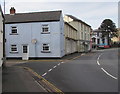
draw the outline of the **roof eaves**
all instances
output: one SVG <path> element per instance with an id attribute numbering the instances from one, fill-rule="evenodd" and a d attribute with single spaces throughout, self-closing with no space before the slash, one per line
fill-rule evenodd
<path id="1" fill-rule="evenodd" d="M 91 27 L 91 26 L 79 19 L 71 15 L 65 15 L 69 17 L 70 17 L 75 21 L 81 22 L 82 23 L 90 27 Z"/>
<path id="2" fill-rule="evenodd" d="M 23 23 L 30 23 L 34 22 L 32 23 L 37 22 L 51 22 L 60 21 L 58 20 L 47 20 L 43 21 L 26 21 L 14 22 L 5 22 L 5 24 L 10 24 Z"/>

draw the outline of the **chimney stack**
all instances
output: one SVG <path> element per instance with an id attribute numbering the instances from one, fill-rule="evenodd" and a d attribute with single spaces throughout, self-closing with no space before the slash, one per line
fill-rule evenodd
<path id="1" fill-rule="evenodd" d="M 11 7 L 10 11 L 10 15 L 14 15 L 16 11 L 14 7 Z"/>

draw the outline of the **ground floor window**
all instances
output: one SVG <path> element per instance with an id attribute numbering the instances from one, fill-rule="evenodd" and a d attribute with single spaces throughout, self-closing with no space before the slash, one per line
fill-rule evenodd
<path id="1" fill-rule="evenodd" d="M 41 52 L 50 52 L 50 48 L 49 44 L 45 43 L 41 46 L 43 47 L 43 51 Z"/>
<path id="2" fill-rule="evenodd" d="M 12 44 L 11 47 L 11 52 L 17 52 L 18 51 L 17 46 L 18 45 Z"/>

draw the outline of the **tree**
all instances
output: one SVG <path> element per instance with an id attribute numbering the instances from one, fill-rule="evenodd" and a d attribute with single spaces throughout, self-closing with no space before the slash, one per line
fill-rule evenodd
<path id="1" fill-rule="evenodd" d="M 119 36 L 117 34 L 117 30 L 115 24 L 116 23 L 112 23 L 114 22 L 110 19 L 105 19 L 101 24 L 99 28 L 98 29 L 102 34 L 101 38 L 102 36 L 102 38 L 107 37 L 108 43 L 109 46 L 111 43 L 111 38 L 117 36 L 115 37 Z"/>

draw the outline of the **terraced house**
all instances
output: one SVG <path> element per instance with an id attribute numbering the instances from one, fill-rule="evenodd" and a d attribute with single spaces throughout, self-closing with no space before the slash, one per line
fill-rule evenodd
<path id="1" fill-rule="evenodd" d="M 44 12 L 26 13 L 16 13 L 16 11 L 13 6 L 10 10 L 10 14 L 6 14 L 5 17 L 6 21 L 5 22 L 6 40 L 6 57 L 9 58 L 22 58 L 23 60 L 27 60 L 30 58 L 45 58 L 43 57 L 52 58 L 60 58 L 64 56 L 65 55 L 64 32 L 64 23 L 62 13 L 62 11 L 48 11 Z"/>
<path id="2" fill-rule="evenodd" d="M 90 50 L 90 36 L 91 26 L 90 26 L 84 22 L 74 17 L 69 15 L 65 16 L 65 22 L 62 15 L 62 11 L 50 11 L 44 12 L 24 13 L 16 13 L 16 11 L 13 6 L 10 10 L 10 14 L 6 14 L 5 16 L 6 22 L 5 20 L 6 42 L 6 57 L 9 58 L 22 58 L 23 60 L 27 60 L 30 58 L 60 58 L 64 56 L 65 55 L 70 54 L 76 52 L 86 52 Z"/>
<path id="3" fill-rule="evenodd" d="M 3 24 L 4 18 L 1 7 L 0 5 L 0 68 L 2 66 L 3 62 L 3 57 L 4 51 L 3 53 L 4 48 L 3 50 L 4 43 L 3 38 L 3 32 L 4 34 L 3 28 L 4 24 L 3 26 L 4 22 Z"/>
<path id="4" fill-rule="evenodd" d="M 64 18 L 65 23 L 66 22 L 77 30 L 77 51 L 80 52 L 87 52 L 91 50 L 91 39 L 90 35 L 91 31 L 91 26 L 79 19 L 71 15 L 65 15 Z"/>
<path id="5" fill-rule="evenodd" d="M 64 25 L 65 39 L 65 53 L 66 55 L 69 54 L 77 52 L 77 40 L 78 42 L 77 37 L 77 29 L 76 29 L 68 23 L 66 21 Z"/>

